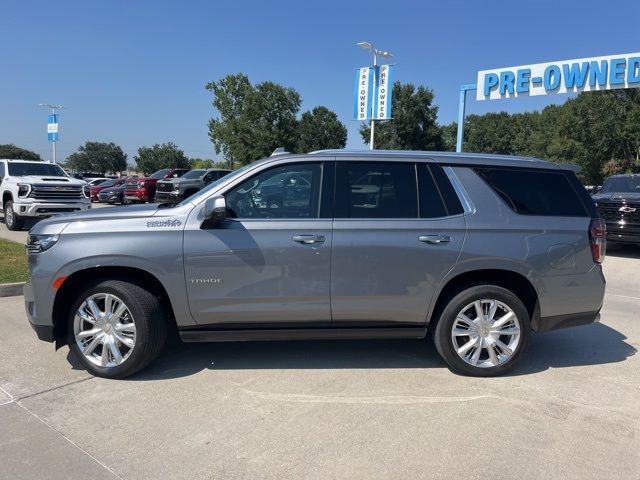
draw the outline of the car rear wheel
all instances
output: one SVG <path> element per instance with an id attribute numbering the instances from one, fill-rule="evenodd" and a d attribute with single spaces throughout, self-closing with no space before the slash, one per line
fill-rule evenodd
<path id="1" fill-rule="evenodd" d="M 166 341 L 167 323 L 160 301 L 150 292 L 134 284 L 122 281 L 110 280 L 100 282 L 84 290 L 77 298 L 70 312 L 68 323 L 68 345 L 87 370 L 94 375 L 107 378 L 122 378 L 133 374 L 144 368 L 159 355 Z"/>
<path id="2" fill-rule="evenodd" d="M 22 229 L 23 225 L 23 221 L 15 212 L 13 205 L 13 201 L 8 201 L 5 203 L 4 212 L 5 224 L 8 229 L 12 231 L 17 231 Z"/>
<path id="3" fill-rule="evenodd" d="M 478 285 L 465 289 L 454 296 L 442 311 L 434 333 L 434 342 L 438 351 L 452 371 L 466 375 L 484 377 L 501 375 L 514 367 L 521 357 L 527 345 L 530 329 L 530 320 L 528 312 L 521 300 L 507 289 L 494 285 Z"/>

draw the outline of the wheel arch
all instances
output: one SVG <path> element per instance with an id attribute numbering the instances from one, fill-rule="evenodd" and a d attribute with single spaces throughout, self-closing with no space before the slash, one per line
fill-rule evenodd
<path id="1" fill-rule="evenodd" d="M 513 270 L 503 269 L 479 269 L 462 272 L 452 277 L 445 282 L 438 294 L 437 299 L 429 316 L 428 328 L 430 332 L 435 328 L 441 312 L 452 298 L 461 291 L 472 286 L 487 284 L 497 285 L 510 291 L 517 296 L 524 304 L 530 317 L 532 324 L 535 324 L 534 320 L 539 314 L 539 295 L 531 281 L 523 274 Z"/>
<path id="2" fill-rule="evenodd" d="M 11 191 L 7 190 L 5 190 L 2 194 L 2 203 L 3 207 L 5 205 L 7 201 L 13 201 L 13 195 Z"/>
<path id="3" fill-rule="evenodd" d="M 56 347 L 58 348 L 66 343 L 67 321 L 69 310 L 76 298 L 75 294 L 82 288 L 92 283 L 98 283 L 105 280 L 117 280 L 129 282 L 147 290 L 159 299 L 167 315 L 169 321 L 175 324 L 175 314 L 170 298 L 164 286 L 154 274 L 140 268 L 123 266 L 100 266 L 78 270 L 67 277 L 56 293 L 53 306 L 52 317 Z"/>

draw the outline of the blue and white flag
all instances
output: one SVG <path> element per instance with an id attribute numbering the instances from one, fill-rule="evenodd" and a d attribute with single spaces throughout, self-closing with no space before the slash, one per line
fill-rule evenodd
<path id="1" fill-rule="evenodd" d="M 356 70 L 354 96 L 354 120 L 365 121 L 371 119 L 372 111 L 372 100 L 374 88 L 373 81 L 373 68 L 369 67 L 364 67 Z"/>
<path id="2" fill-rule="evenodd" d="M 392 103 L 392 94 L 393 84 L 391 80 L 393 65 L 382 65 L 376 67 L 375 76 L 376 89 L 375 89 L 374 118 L 376 120 L 384 120 L 393 118 L 391 109 Z"/>
<path id="3" fill-rule="evenodd" d="M 48 142 L 54 142 L 58 141 L 59 137 L 58 130 L 58 114 L 52 114 L 48 116 L 47 132 L 48 134 Z"/>

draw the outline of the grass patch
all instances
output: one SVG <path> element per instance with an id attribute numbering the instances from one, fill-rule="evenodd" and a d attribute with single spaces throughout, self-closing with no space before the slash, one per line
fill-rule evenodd
<path id="1" fill-rule="evenodd" d="M 11 241 L 0 239 L 0 283 L 9 283 L 26 281 L 29 277 L 28 262 L 25 245 Z"/>

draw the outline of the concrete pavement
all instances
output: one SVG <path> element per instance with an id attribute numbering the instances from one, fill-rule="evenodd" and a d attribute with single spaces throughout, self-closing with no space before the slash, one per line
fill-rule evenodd
<path id="1" fill-rule="evenodd" d="M 535 336 L 520 367 L 506 378 L 476 379 L 457 376 L 447 370 L 431 345 L 424 341 L 358 341 L 199 344 L 183 345 L 173 341 L 156 364 L 130 379 L 115 382 L 92 377 L 79 368 L 66 347 L 55 353 L 52 346 L 38 341 L 28 325 L 19 296 L 0 300 L 0 478 L 251 479 L 310 478 L 314 479 L 501 478 L 554 479 L 640 479 L 640 357 L 636 354 L 640 344 L 640 250 L 627 249 L 606 258 L 608 285 L 602 323 Z"/>

